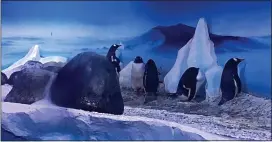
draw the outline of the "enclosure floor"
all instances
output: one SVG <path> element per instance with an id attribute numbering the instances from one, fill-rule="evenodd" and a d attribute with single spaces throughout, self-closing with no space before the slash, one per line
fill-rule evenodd
<path id="1" fill-rule="evenodd" d="M 159 119 L 176 122 L 185 125 L 200 129 L 201 130 L 215 134 L 236 139 L 243 140 L 271 140 L 271 100 L 257 97 L 251 95 L 245 94 L 241 94 L 236 98 L 229 102 L 221 106 L 211 105 L 201 102 L 181 102 L 179 98 L 175 99 L 169 98 L 163 93 L 159 93 L 159 94 L 156 100 L 144 104 L 144 98 L 143 93 L 137 94 L 133 91 L 128 89 L 122 89 L 122 93 L 125 105 L 125 115 L 136 116 L 142 116 Z"/>

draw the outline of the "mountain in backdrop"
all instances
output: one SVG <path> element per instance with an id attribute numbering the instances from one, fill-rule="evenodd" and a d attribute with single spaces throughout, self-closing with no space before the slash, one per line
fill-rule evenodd
<path id="1" fill-rule="evenodd" d="M 139 36 L 126 41 L 125 43 L 127 48 L 133 49 L 134 48 L 138 48 L 139 46 L 148 45 L 148 46 L 156 49 L 157 50 L 178 49 L 184 46 L 193 36 L 195 32 L 195 27 L 192 27 L 184 24 L 180 24 L 169 26 L 157 26 L 153 28 L 147 32 Z M 214 45 L 216 48 L 216 52 L 226 52 L 230 50 L 231 51 L 236 52 L 249 50 L 253 49 L 262 48 L 269 46 L 269 45 L 263 43 L 256 39 L 252 38 L 237 36 L 231 36 L 212 34 L 214 33 L 209 32 L 210 39 L 213 41 Z"/>

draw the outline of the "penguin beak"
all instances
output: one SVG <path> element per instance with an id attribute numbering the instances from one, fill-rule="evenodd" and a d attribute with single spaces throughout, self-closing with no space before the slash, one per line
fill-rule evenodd
<path id="1" fill-rule="evenodd" d="M 240 62 L 244 61 L 246 59 L 240 59 Z"/>
<path id="2" fill-rule="evenodd" d="M 119 44 L 117 45 L 119 49 L 124 49 L 124 46 Z"/>

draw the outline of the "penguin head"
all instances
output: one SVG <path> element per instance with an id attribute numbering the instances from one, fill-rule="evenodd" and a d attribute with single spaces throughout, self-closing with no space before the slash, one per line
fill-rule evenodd
<path id="1" fill-rule="evenodd" d="M 134 59 L 134 63 L 143 63 L 143 59 L 139 56 L 138 56 Z"/>
<path id="2" fill-rule="evenodd" d="M 150 59 L 149 59 L 146 64 L 146 67 L 150 68 L 149 67 L 153 69 L 158 71 L 155 63 L 154 60 Z"/>
<path id="3" fill-rule="evenodd" d="M 245 59 L 239 58 L 232 58 L 228 60 L 225 66 L 225 67 L 229 68 L 233 68 L 239 66 L 237 65 Z"/>
<path id="4" fill-rule="evenodd" d="M 239 58 L 231 58 L 235 61 L 234 62 L 238 64 L 244 60 L 245 59 Z"/>
<path id="5" fill-rule="evenodd" d="M 187 69 L 189 73 L 190 72 L 192 74 L 196 75 L 196 77 L 199 72 L 200 68 L 195 67 L 191 67 Z"/>
<path id="6" fill-rule="evenodd" d="M 245 59 L 239 58 L 232 58 L 231 60 L 232 64 L 237 65 L 243 61 Z"/>
<path id="7" fill-rule="evenodd" d="M 122 45 L 119 44 L 113 44 L 110 48 L 116 49 Z"/>
<path id="8" fill-rule="evenodd" d="M 148 65 L 155 65 L 155 62 L 151 59 L 150 58 L 147 62 Z"/>

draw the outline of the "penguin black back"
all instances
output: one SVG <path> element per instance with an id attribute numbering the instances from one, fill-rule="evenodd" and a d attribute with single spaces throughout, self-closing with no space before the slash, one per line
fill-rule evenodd
<path id="1" fill-rule="evenodd" d="M 134 59 L 134 63 L 143 63 L 143 59 L 139 56 L 138 56 Z"/>
<path id="2" fill-rule="evenodd" d="M 234 58 L 232 58 L 228 60 L 224 67 L 221 78 L 220 88 L 222 93 L 222 97 L 221 100 L 218 105 L 221 105 L 226 102 L 234 98 L 237 94 L 241 92 L 241 81 L 238 75 L 238 64 L 244 60 L 245 59 Z"/>
<path id="3" fill-rule="evenodd" d="M 156 93 L 159 85 L 159 79 L 157 67 L 155 63 L 152 59 L 149 59 L 146 64 L 145 66 L 145 70 L 143 82 L 146 92 L 149 92 Z"/>
<path id="4" fill-rule="evenodd" d="M 188 101 L 190 101 L 195 97 L 196 89 L 197 80 L 197 76 L 199 72 L 199 68 L 193 67 L 188 68 L 186 71 L 185 71 L 181 77 L 181 78 L 178 85 L 177 92 L 179 94 L 183 94 L 188 97 Z"/>

